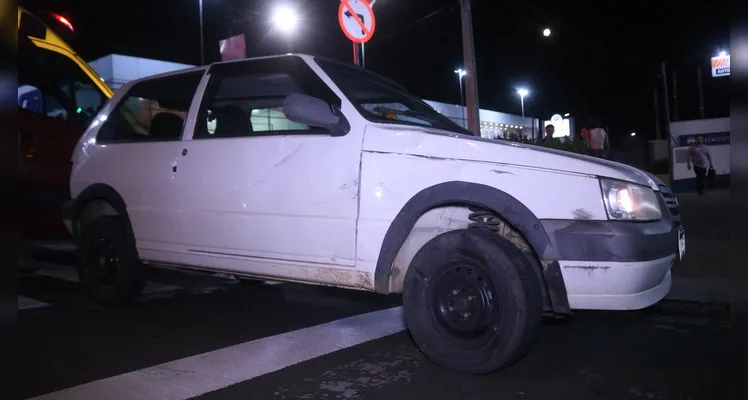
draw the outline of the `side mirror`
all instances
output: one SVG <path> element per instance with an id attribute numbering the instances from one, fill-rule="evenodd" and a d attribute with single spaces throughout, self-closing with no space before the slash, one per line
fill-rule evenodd
<path id="1" fill-rule="evenodd" d="M 348 133 L 350 129 L 350 124 L 340 110 L 317 98 L 299 93 L 292 93 L 285 98 L 283 104 L 283 112 L 288 119 L 294 122 L 315 127 L 320 127 L 328 129 L 332 136 L 342 136 Z"/>

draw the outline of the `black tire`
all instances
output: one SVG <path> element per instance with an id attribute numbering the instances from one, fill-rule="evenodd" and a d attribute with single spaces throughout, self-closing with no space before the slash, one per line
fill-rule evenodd
<path id="1" fill-rule="evenodd" d="M 119 306 L 131 303 L 141 294 L 144 284 L 144 266 L 139 260 L 135 246 L 126 237 L 119 218 L 114 216 L 103 216 L 86 224 L 81 233 L 78 248 L 78 271 L 80 282 L 90 298 L 97 303 L 107 306 Z"/>
<path id="2" fill-rule="evenodd" d="M 526 355 L 537 337 L 542 318 L 542 296 L 540 283 L 530 264 L 520 250 L 505 239 L 480 227 L 443 233 L 429 241 L 415 255 L 406 274 L 403 295 L 404 313 L 406 324 L 415 342 L 428 358 L 442 367 L 472 374 L 485 374 L 508 367 Z"/>

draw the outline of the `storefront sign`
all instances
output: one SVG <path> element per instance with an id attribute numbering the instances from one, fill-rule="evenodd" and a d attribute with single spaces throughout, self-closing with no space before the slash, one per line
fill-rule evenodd
<path id="1" fill-rule="evenodd" d="M 720 132 L 718 133 L 699 134 L 687 135 L 681 135 L 679 138 L 679 145 L 683 147 L 692 146 L 695 142 L 695 137 L 702 137 L 702 143 L 706 145 L 730 145 L 730 132 Z"/>
<path id="2" fill-rule="evenodd" d="M 723 56 L 711 57 L 711 65 L 712 77 L 730 76 L 730 55 Z"/>

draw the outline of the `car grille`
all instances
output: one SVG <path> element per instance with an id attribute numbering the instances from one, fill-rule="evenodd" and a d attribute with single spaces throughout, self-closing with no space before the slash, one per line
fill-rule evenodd
<path id="1" fill-rule="evenodd" d="M 665 185 L 659 185 L 661 195 L 662 195 L 672 217 L 676 225 L 680 225 L 681 221 L 680 208 L 677 200 L 675 196 L 670 189 L 670 188 Z"/>

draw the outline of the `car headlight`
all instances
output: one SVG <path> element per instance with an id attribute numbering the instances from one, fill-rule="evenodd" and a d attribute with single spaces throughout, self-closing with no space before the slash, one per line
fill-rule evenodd
<path id="1" fill-rule="evenodd" d="M 656 193 L 652 189 L 648 187 L 617 180 L 607 179 L 600 179 L 601 186 L 604 203 L 610 219 L 616 220 L 639 221 L 649 221 L 662 219 L 662 215 Z"/>

